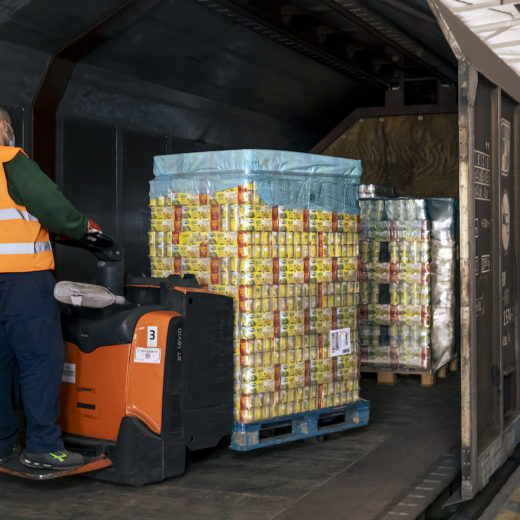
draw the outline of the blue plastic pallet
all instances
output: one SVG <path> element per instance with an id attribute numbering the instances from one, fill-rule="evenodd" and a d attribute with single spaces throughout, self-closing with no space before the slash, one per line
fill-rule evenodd
<path id="1" fill-rule="evenodd" d="M 248 451 L 268 446 L 272 446 L 297 440 L 331 433 L 363 426 L 368 424 L 370 407 L 369 401 L 361 399 L 355 403 L 288 415 L 278 418 L 249 423 L 235 423 L 231 441 L 230 449 L 238 451 Z M 262 438 L 260 433 L 268 430 L 272 430 L 286 427 L 290 427 L 292 432 Z M 332 420 L 337 422 L 330 424 L 326 423 Z"/>

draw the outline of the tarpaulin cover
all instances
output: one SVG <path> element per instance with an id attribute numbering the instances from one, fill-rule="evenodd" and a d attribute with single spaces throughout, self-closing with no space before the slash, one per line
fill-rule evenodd
<path id="1" fill-rule="evenodd" d="M 358 190 L 362 170 L 361 162 L 357 160 L 287 151 L 273 150 L 243 149 L 179 154 L 158 156 L 154 158 L 154 178 L 150 183 L 150 198 L 166 197 L 171 193 L 211 194 L 255 181 L 260 199 L 270 206 L 282 205 L 289 209 L 318 209 L 359 215 L 358 198 Z"/>

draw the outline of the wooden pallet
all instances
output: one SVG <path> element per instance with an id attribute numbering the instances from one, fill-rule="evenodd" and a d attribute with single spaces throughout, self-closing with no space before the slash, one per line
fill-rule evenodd
<path id="1" fill-rule="evenodd" d="M 360 427 L 368 424 L 369 414 L 369 401 L 361 399 L 359 401 L 345 405 L 299 413 L 268 420 L 249 423 L 235 423 L 231 441 L 230 449 L 240 451 L 248 451 L 260 448 L 328 434 L 344 430 Z"/>
<path id="2" fill-rule="evenodd" d="M 369 367 L 362 367 L 360 372 L 367 373 L 377 373 L 377 383 L 383 385 L 395 385 L 398 375 L 416 375 L 421 377 L 421 386 L 426 387 L 434 386 L 437 378 L 445 378 L 448 376 L 448 372 L 454 372 L 458 371 L 458 359 L 457 357 L 435 370 L 408 369 L 402 369 L 394 370 L 382 368 L 378 369 Z"/>

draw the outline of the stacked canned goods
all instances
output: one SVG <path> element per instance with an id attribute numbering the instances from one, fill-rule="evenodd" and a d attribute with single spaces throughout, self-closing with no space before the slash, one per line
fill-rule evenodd
<path id="1" fill-rule="evenodd" d="M 261 200 L 254 182 L 211 194 L 172 193 L 168 196 L 151 200 L 151 226 L 149 241 L 152 276 L 161 278 L 173 274 L 194 273 L 201 284 L 212 290 L 233 297 L 235 301 L 235 417 L 237 422 L 252 422 L 354 402 L 359 399 L 359 382 L 357 311 L 359 300 L 358 264 L 359 260 L 359 216 L 312 209 L 293 209 L 268 205 Z"/>
<path id="2" fill-rule="evenodd" d="M 431 365 L 430 326 L 431 316 L 430 263 L 430 223 L 427 216 L 426 200 L 422 199 L 361 199 L 360 203 L 361 211 L 361 248 L 359 325 L 361 360 L 365 366 L 390 368 L 406 368 L 429 369 Z"/>

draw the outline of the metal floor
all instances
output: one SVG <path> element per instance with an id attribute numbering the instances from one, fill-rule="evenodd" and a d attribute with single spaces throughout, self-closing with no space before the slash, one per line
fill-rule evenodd
<path id="1" fill-rule="evenodd" d="M 518 467 L 501 488 L 495 496 L 493 500 L 479 518 L 479 520 L 520 520 L 520 467 Z M 515 453 L 518 456 L 517 450 Z"/>
<path id="2" fill-rule="evenodd" d="M 415 518 L 412 502 L 417 502 L 435 487 L 432 468 L 450 448 L 456 447 L 459 441 L 460 399 L 460 382 L 458 373 L 438 381 L 433 388 L 422 388 L 418 376 L 401 377 L 394 387 L 377 386 L 374 379 L 362 378 L 362 397 L 371 400 L 371 424 L 362 428 L 330 435 L 322 443 L 299 442 L 243 453 L 230 452 L 224 444 L 214 449 L 190 454 L 186 475 L 160 483 L 137 488 L 104 483 L 82 477 L 76 477 L 40 482 L 17 479 L 8 475 L 0 475 L 0 519 L 23 519 L 131 520 L 160 519 L 191 520 L 308 520 Z M 409 513 L 399 513 L 400 508 L 409 508 Z"/>

